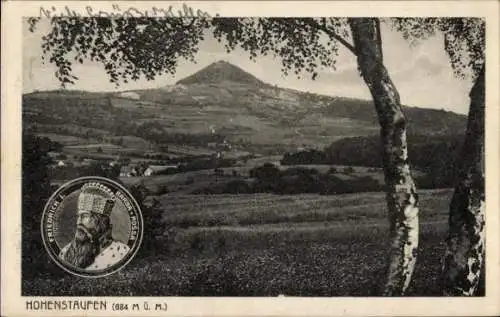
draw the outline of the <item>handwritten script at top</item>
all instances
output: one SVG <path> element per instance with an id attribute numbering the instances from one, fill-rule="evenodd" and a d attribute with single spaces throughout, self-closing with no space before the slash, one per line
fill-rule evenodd
<path id="1" fill-rule="evenodd" d="M 196 10 L 184 3 L 181 9 L 175 8 L 171 5 L 166 8 L 153 7 L 150 9 L 141 9 L 131 6 L 125 8 L 121 8 L 116 4 L 112 4 L 112 9 L 107 11 L 101 10 L 96 10 L 91 6 L 86 6 L 83 13 L 72 9 L 68 5 L 61 9 L 53 6 L 49 8 L 42 6 L 40 6 L 39 18 L 72 17 L 87 17 L 122 18 L 139 18 L 143 17 L 158 18 L 166 17 L 173 18 L 210 18 L 211 16 L 208 12 L 198 9 Z M 215 16 L 219 16 L 217 13 Z"/>

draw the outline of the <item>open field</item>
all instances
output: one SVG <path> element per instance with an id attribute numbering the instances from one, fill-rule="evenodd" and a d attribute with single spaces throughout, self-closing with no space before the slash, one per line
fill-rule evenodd
<path id="1" fill-rule="evenodd" d="M 382 169 L 370 168 L 359 166 L 329 165 L 280 165 L 279 156 L 266 156 L 261 159 L 252 159 L 245 162 L 243 166 L 223 167 L 218 169 L 222 171 L 223 175 L 218 175 L 214 173 L 214 169 L 207 169 L 164 175 L 124 177 L 119 178 L 125 185 L 130 186 L 141 184 L 153 193 L 157 194 L 161 187 L 167 187 L 170 193 L 177 195 L 191 193 L 197 189 L 224 183 L 234 180 L 250 180 L 250 170 L 264 163 L 269 162 L 273 163 L 279 170 L 284 171 L 297 168 L 314 169 L 321 173 L 326 174 L 332 167 L 338 171 L 335 174 L 336 177 L 347 181 L 354 180 L 364 177 L 369 177 L 383 184 L 384 178 Z M 345 174 L 341 172 L 347 167 L 352 168 L 352 172 Z M 421 175 L 416 170 L 413 175 Z"/>
<path id="2" fill-rule="evenodd" d="M 144 241 L 146 246 L 128 266 L 114 275 L 100 279 L 97 284 L 92 280 L 67 275 L 46 259 L 45 268 L 38 276 L 28 277 L 23 281 L 23 295 L 88 295 L 99 296 L 112 293 L 118 296 L 218 296 L 275 296 L 282 294 L 289 296 L 377 296 L 383 283 L 388 235 L 388 227 L 383 193 L 363 193 L 357 194 L 329 196 L 310 195 L 279 196 L 268 194 L 232 195 L 165 195 L 158 197 L 162 211 L 161 222 L 165 229 L 152 241 Z M 443 243 L 446 232 L 448 207 L 452 190 L 420 191 L 421 227 L 418 264 L 408 296 L 439 296 L 438 278 L 444 247 Z"/>
<path id="3" fill-rule="evenodd" d="M 279 228 L 295 228 L 312 222 L 315 228 L 324 227 L 330 224 L 347 223 L 346 228 L 356 234 L 350 227 L 364 222 L 377 223 L 381 220 L 385 226 L 386 204 L 382 193 L 364 193 L 360 194 L 351 194 L 324 196 L 309 194 L 276 196 L 269 194 L 194 196 L 190 195 L 182 196 L 163 195 L 160 200 L 163 213 L 163 221 L 172 226 L 184 228 L 206 226 L 245 226 L 254 225 L 265 226 L 271 224 L 275 225 Z M 448 199 L 441 199 L 448 195 L 448 190 L 435 191 L 423 191 L 420 200 L 421 212 L 427 221 L 442 220 L 447 214 Z M 265 228 L 272 229 L 271 225 Z"/>
<path id="4" fill-rule="evenodd" d="M 76 146 L 74 145 L 84 146 L 92 143 L 97 141 L 91 139 L 83 138 L 75 136 L 67 135 L 52 133 L 37 133 L 37 136 L 42 138 L 45 137 L 49 138 L 51 141 L 60 143 L 64 146 Z"/>

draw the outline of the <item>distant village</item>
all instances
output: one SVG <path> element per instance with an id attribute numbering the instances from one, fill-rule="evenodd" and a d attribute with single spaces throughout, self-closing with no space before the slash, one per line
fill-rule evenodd
<path id="1" fill-rule="evenodd" d="M 53 151 L 48 153 L 52 161 L 51 169 L 52 173 L 55 178 L 65 178 L 81 171 L 88 171 L 90 169 L 96 174 L 103 174 L 116 177 L 146 177 L 156 175 L 177 173 L 190 168 L 189 163 L 194 160 L 198 160 L 198 166 L 201 165 L 199 161 L 214 162 L 219 163 L 225 161 L 224 154 L 232 149 L 231 144 L 225 140 L 221 142 L 211 142 L 207 144 L 208 149 L 214 154 L 208 155 L 192 156 L 188 158 L 177 158 L 169 160 L 148 160 L 145 156 L 144 160 L 135 159 L 133 162 L 130 157 L 118 155 L 116 158 L 110 158 L 111 155 L 101 155 L 93 153 L 67 154 Z M 218 167 L 208 163 L 207 168 Z"/>

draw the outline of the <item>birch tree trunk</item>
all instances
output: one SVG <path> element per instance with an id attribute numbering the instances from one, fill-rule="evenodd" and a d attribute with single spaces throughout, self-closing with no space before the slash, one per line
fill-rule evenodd
<path id="1" fill-rule="evenodd" d="M 485 84 L 484 65 L 470 92 L 470 106 L 466 134 L 462 151 L 462 163 L 458 183 L 455 188 L 450 206 L 449 221 L 449 232 L 447 240 L 447 246 L 443 266 L 444 295 L 451 295 L 468 296 L 475 295 L 477 289 L 484 260 L 485 248 L 485 203 L 484 154 Z"/>
<path id="2" fill-rule="evenodd" d="M 415 185 L 411 175 L 408 160 L 406 128 L 406 120 L 403 113 L 398 92 L 390 78 L 387 70 L 383 64 L 382 44 L 380 34 L 380 21 L 375 18 L 353 18 L 349 20 L 356 51 L 359 70 L 372 95 L 381 128 L 381 137 L 383 145 L 383 159 L 386 189 L 386 196 L 390 229 L 390 243 L 387 279 L 383 295 L 388 296 L 400 296 L 404 294 L 411 280 L 416 260 L 419 234 L 418 213 L 418 198 Z"/>

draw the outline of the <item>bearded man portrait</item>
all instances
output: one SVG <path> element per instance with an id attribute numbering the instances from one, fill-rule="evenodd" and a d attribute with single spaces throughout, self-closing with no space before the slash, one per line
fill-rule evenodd
<path id="1" fill-rule="evenodd" d="M 76 230 L 72 240 L 62 249 L 59 255 L 63 260 L 75 267 L 87 270 L 103 270 L 115 265 L 123 259 L 130 250 L 129 246 L 122 242 L 114 239 L 112 233 L 113 225 L 112 227 L 110 215 L 115 202 L 111 190 L 101 186 L 96 186 L 91 184 L 87 184 L 83 186 L 78 198 L 78 205 L 76 226 Z"/>

